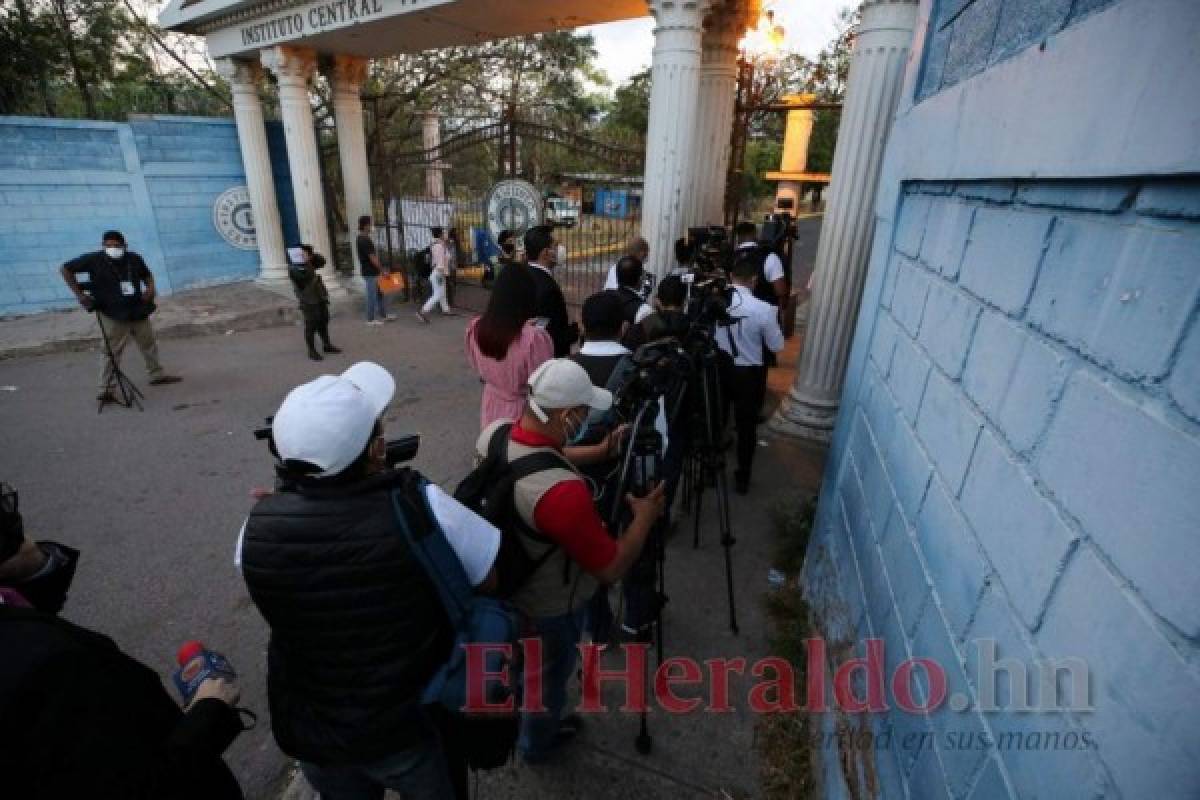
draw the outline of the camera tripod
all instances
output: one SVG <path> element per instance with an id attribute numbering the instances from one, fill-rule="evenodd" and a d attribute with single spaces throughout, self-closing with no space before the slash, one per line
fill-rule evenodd
<path id="1" fill-rule="evenodd" d="M 97 312 L 97 322 L 101 331 L 104 350 L 111 369 L 111 373 L 108 384 L 104 387 L 107 393 L 111 393 L 111 387 L 115 386 L 117 393 L 115 403 L 127 408 L 136 407 L 140 411 L 144 411 L 142 400 L 144 396 L 128 376 L 121 370 L 119 362 L 113 350 L 101 315 Z M 108 401 L 103 396 L 97 400 L 97 413 L 101 414 Z"/>
<path id="2" fill-rule="evenodd" d="M 641 614 L 636 625 L 636 643 L 649 646 L 653 632 L 657 665 L 663 662 L 663 628 L 662 611 L 668 599 L 665 592 L 665 519 L 661 516 L 653 525 L 642 551 L 624 582 L 624 591 L 627 599 L 626 614 L 633 608 L 635 599 Z M 625 491 L 640 497 L 648 494 L 661 479 L 663 450 L 662 436 L 655 430 L 643 426 L 647 413 L 658 407 L 658 397 L 650 396 L 643 403 L 634 419 L 633 432 L 624 455 L 610 516 L 610 530 L 622 529 Z M 635 748 L 642 755 L 650 754 L 653 740 L 648 730 L 647 709 L 643 708 L 640 714 L 639 732 L 635 740 Z"/>
<path id="3" fill-rule="evenodd" d="M 717 347 L 710 340 L 696 357 L 697 366 L 692 375 L 700 380 L 697 388 L 693 382 L 684 387 L 684 391 L 698 391 L 700 395 L 691 397 L 692 424 L 688 450 L 685 454 L 682 481 L 682 505 L 693 518 L 693 548 L 699 548 L 704 492 L 709 488 L 715 489 L 720 542 L 724 549 L 725 569 L 730 629 L 733 634 L 738 635 L 731 549 L 736 542 L 731 532 L 730 509 L 720 420 L 724 413 Z"/>

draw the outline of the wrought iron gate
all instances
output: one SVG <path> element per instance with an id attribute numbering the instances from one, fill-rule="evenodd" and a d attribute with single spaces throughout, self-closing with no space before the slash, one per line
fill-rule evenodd
<path id="1" fill-rule="evenodd" d="M 386 133 L 404 126 L 384 119 L 383 97 L 369 99 L 369 156 L 377 227 L 386 236 L 380 243 L 381 256 L 412 274 L 412 257 L 429 243 L 429 228 L 437 225 L 455 230 L 459 244 L 457 282 L 481 283 L 485 264 L 497 251 L 485 224 L 485 197 L 495 181 L 517 177 L 533 183 L 542 197 L 544 222 L 555 225 L 557 238 L 567 247 L 567 260 L 555 272 L 569 303 L 577 304 L 602 286 L 607 271 L 631 238 L 640 235 L 644 142 L 606 137 L 585 122 L 575 129 L 558 122 L 521 116 L 510 109 L 494 117 L 443 117 L 440 145 L 424 148 L 419 117 L 410 113 L 406 133 Z M 441 170 L 444 187 L 442 197 L 434 196 L 426 178 L 431 170 Z"/>

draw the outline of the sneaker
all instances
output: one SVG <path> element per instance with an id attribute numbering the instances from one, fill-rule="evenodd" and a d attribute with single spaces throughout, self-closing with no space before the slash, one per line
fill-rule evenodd
<path id="1" fill-rule="evenodd" d="M 154 386 L 178 383 L 182 381 L 182 377 L 174 375 L 165 374 L 149 380 L 149 384 Z"/>
<path id="2" fill-rule="evenodd" d="M 328 345 L 323 347 L 324 352 L 330 354 L 339 354 L 343 352 L 342 349 L 332 345 Z"/>
<path id="3" fill-rule="evenodd" d="M 425 324 L 430 324 L 430 319 L 421 311 L 419 310 L 414 313 L 418 319 Z"/>
<path id="4" fill-rule="evenodd" d="M 323 360 L 323 356 L 315 350 L 308 350 L 308 356 L 311 360 L 315 361 L 319 361 Z"/>
<path id="5" fill-rule="evenodd" d="M 397 319 L 396 314 L 392 314 L 388 313 L 384 318 L 385 321 L 393 321 Z"/>
<path id="6" fill-rule="evenodd" d="M 371 326 L 381 326 L 385 323 L 381 320 L 370 320 L 365 323 Z"/>

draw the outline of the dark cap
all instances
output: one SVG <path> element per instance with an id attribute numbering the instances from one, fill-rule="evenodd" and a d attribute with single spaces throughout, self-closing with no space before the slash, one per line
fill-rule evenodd
<path id="1" fill-rule="evenodd" d="M 123 245 L 125 244 L 125 239 L 122 233 L 116 230 L 109 230 L 104 232 L 101 240 L 102 242 L 111 240 L 116 241 Z"/>

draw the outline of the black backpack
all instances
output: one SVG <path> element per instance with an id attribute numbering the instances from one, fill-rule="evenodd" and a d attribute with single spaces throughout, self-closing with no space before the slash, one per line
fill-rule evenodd
<path id="1" fill-rule="evenodd" d="M 571 469 L 561 456 L 547 452 L 532 453 L 509 462 L 506 451 L 512 427 L 510 423 L 498 427 L 489 440 L 486 457 L 463 479 L 454 492 L 454 499 L 484 518 L 501 532 L 501 542 L 495 563 L 498 580 L 497 595 L 502 598 L 511 598 L 557 550 L 558 545 L 525 523 L 515 508 L 513 490 L 516 482 L 536 473 L 551 469 Z M 530 555 L 522 541 L 522 536 L 547 545 L 536 558 Z"/>

